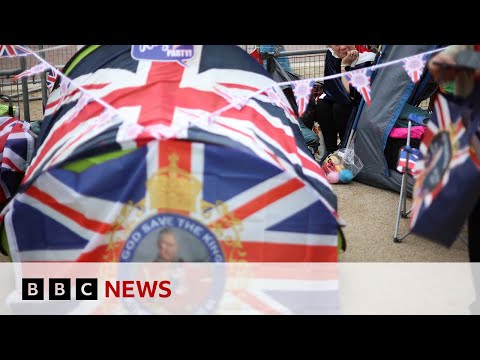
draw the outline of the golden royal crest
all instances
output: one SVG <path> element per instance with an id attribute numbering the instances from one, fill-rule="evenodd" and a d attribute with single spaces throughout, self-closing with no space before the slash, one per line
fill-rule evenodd
<path id="1" fill-rule="evenodd" d="M 160 169 L 152 176 L 147 180 L 147 196 L 149 207 L 164 210 L 173 210 L 182 211 L 190 213 L 195 211 L 196 201 L 202 189 L 202 183 L 188 172 L 178 167 L 178 162 L 179 158 L 177 154 L 173 153 L 169 156 L 169 166 Z"/>
<path id="2" fill-rule="evenodd" d="M 218 200 L 214 204 L 199 198 L 202 192 L 203 186 L 202 182 L 188 172 L 178 167 L 179 156 L 175 153 L 171 153 L 168 158 L 169 162 L 168 166 L 160 168 L 146 181 L 146 197 L 135 204 L 131 201 L 123 206 L 113 224 L 113 230 L 110 234 L 106 253 L 104 255 L 104 261 L 115 261 L 118 257 L 118 247 L 123 245 L 139 225 L 155 215 L 166 213 L 188 215 L 191 219 L 205 226 L 221 241 L 221 247 L 225 255 L 225 261 L 245 261 L 246 254 L 241 241 L 241 234 L 243 227 L 241 220 L 237 218 L 224 202 Z M 113 253 L 116 249 L 117 253 Z"/>

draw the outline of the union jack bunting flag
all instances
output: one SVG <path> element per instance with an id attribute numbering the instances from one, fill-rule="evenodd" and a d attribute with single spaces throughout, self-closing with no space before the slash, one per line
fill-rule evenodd
<path id="1" fill-rule="evenodd" d="M 51 69 L 47 72 L 46 76 L 46 80 L 48 89 L 51 90 L 52 90 L 55 84 L 58 77 L 58 74 Z"/>
<path id="2" fill-rule="evenodd" d="M 345 74 L 346 77 L 351 86 L 352 86 L 361 94 L 368 106 L 370 106 L 371 102 L 371 97 L 370 93 L 371 91 L 370 78 L 371 70 L 367 68 L 363 68 L 351 71 Z"/>
<path id="3" fill-rule="evenodd" d="M 289 103 L 284 101 L 286 99 L 285 98 L 281 89 L 275 86 L 266 90 L 265 92 L 269 99 L 273 104 L 282 108 L 286 113 L 288 117 L 288 115 L 292 116 L 295 116 L 295 113 L 292 109 Z"/>
<path id="4" fill-rule="evenodd" d="M 424 70 L 426 63 L 424 59 L 424 55 L 417 55 L 415 56 L 409 57 L 402 60 L 404 63 L 403 67 L 404 69 L 407 73 L 414 83 L 416 83 L 419 81 L 422 74 Z"/>
<path id="5" fill-rule="evenodd" d="M 17 75 L 13 78 L 13 81 L 16 81 L 21 78 L 28 76 L 32 76 L 42 72 L 49 68 L 49 65 L 45 63 L 39 63 L 31 68 L 26 70 L 21 73 Z"/>
<path id="6" fill-rule="evenodd" d="M 261 89 L 275 84 L 251 56 L 236 46 L 194 46 L 194 55 L 184 67 L 177 62 L 136 60 L 130 56 L 130 46 L 115 45 L 100 47 L 86 56 L 67 74 L 73 81 L 64 95 L 58 87 L 50 95 L 35 155 L 23 180 L 22 189 L 3 211 L 10 246 L 15 260 L 64 261 L 165 261 L 166 257 L 156 246 L 165 237 L 176 237 L 178 253 L 169 258 L 181 261 L 337 261 L 337 200 L 320 166 L 314 161 L 305 145 L 295 118 L 271 102 L 265 93 L 252 98 L 239 109 L 232 108 L 216 116 L 213 122 L 209 119 L 211 113 L 230 104 L 218 91 L 228 89 L 228 95 L 241 99 Z M 73 83 L 80 85 L 94 97 L 110 105 L 107 109 L 97 101 L 83 102 L 83 106 L 75 106 L 83 94 Z"/>
<path id="7" fill-rule="evenodd" d="M 301 80 L 295 81 L 292 85 L 293 91 L 296 101 L 298 108 L 298 116 L 301 117 L 305 111 L 309 102 L 311 93 L 313 87 L 314 81 L 312 80 Z"/>
<path id="8" fill-rule="evenodd" d="M 24 45 L 0 45 L 0 57 L 13 57 L 21 55 L 23 55 L 29 52 L 28 48 Z"/>
<path id="9" fill-rule="evenodd" d="M 428 124 L 420 148 L 424 158 L 423 170 L 416 179 L 413 197 L 414 200 L 410 226 L 414 233 L 436 240 L 445 245 L 450 246 L 458 235 L 470 212 L 478 201 L 480 193 L 480 144 L 479 135 L 477 130 L 480 123 L 480 90 L 477 86 L 471 99 L 453 101 L 439 94 L 435 101 L 435 111 L 431 120 Z"/>

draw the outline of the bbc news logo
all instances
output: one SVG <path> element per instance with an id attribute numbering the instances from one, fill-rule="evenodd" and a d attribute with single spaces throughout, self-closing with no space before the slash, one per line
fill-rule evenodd
<path id="1" fill-rule="evenodd" d="M 144 298 L 153 298 L 157 297 L 162 298 L 167 298 L 171 296 L 170 281 L 166 280 L 160 281 L 140 281 L 127 280 L 123 281 L 105 281 L 105 297 L 108 298 L 112 297 L 117 298 L 131 298 L 135 297 Z M 48 281 L 48 300 L 71 300 L 72 287 L 70 278 L 50 278 Z M 41 278 L 22 278 L 22 300 L 44 300 L 45 288 L 45 279 Z M 75 281 L 75 288 L 76 300 L 98 300 L 98 279 L 94 278 L 77 278 Z"/>
<path id="2" fill-rule="evenodd" d="M 48 281 L 48 300 L 71 300 L 71 278 L 50 278 Z M 46 279 L 40 278 L 22 278 L 22 300 L 44 300 L 45 288 L 44 283 Z M 76 300 L 98 300 L 98 280 L 95 278 L 77 278 L 75 280 Z"/>

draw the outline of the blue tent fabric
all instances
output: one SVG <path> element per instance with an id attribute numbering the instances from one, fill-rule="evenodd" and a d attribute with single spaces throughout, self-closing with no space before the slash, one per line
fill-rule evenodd
<path id="1" fill-rule="evenodd" d="M 364 166 L 361 172 L 356 176 L 356 180 L 374 186 L 400 192 L 402 174 L 389 169 L 384 153 L 389 133 L 398 119 L 408 101 L 414 100 L 412 95 L 419 85 L 415 85 L 401 66 L 390 66 L 379 69 L 372 84 L 371 91 L 372 102 L 370 106 L 361 106 L 354 145 L 355 152 L 363 162 Z M 398 45 L 386 47 L 380 62 L 392 61 L 424 52 L 434 49 L 437 45 Z M 408 190 L 411 194 L 413 184 L 409 182 Z"/>

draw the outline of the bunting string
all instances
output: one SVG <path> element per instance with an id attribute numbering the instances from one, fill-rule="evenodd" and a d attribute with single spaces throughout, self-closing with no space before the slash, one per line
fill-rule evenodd
<path id="1" fill-rule="evenodd" d="M 270 86 L 255 91 L 247 96 L 237 97 L 223 92 L 222 96 L 230 103 L 223 107 L 205 115 L 192 116 L 184 128 L 174 130 L 164 127 L 155 127 L 155 137 L 165 139 L 177 137 L 184 132 L 187 128 L 206 121 L 208 124 L 212 124 L 216 118 L 226 111 L 235 108 L 239 110 L 248 104 L 249 100 L 265 94 L 272 103 L 277 104 L 282 103 L 276 89 L 282 86 L 291 85 L 295 94 L 298 95 L 299 115 L 305 110 L 306 104 L 305 97 L 309 97 L 314 82 L 330 80 L 346 76 L 347 80 L 361 93 L 368 106 L 371 102 L 370 93 L 370 78 L 367 73 L 368 72 L 397 64 L 403 64 L 404 69 L 413 82 L 418 81 L 426 63 L 425 56 L 442 51 L 446 48 L 439 48 L 411 56 L 356 70 L 321 77 L 275 83 Z M 89 101 L 95 101 L 105 107 L 105 113 L 101 115 L 101 123 L 124 120 L 117 109 L 102 99 L 97 97 L 68 77 L 40 56 L 39 52 L 49 51 L 68 46 L 62 45 L 34 52 L 27 47 L 19 45 L 0 45 L 5 52 L 9 51 L 10 57 L 31 55 L 37 58 L 45 67 L 50 69 L 53 77 L 61 77 L 60 85 L 61 97 L 68 96 L 68 89 L 72 86 L 84 94 L 78 104 L 75 112 L 80 111 Z M 134 128 L 135 132 L 129 129 L 128 133 L 136 133 L 146 129 Z M 287 116 L 293 114 L 290 110 L 286 112 Z M 286 105 L 282 104 L 284 111 Z"/>
<path id="2" fill-rule="evenodd" d="M 34 51 L 33 50 L 26 47 L 26 45 L 13 45 L 18 48 L 16 52 L 14 49 L 10 49 L 7 47 L 12 47 L 12 45 L 0 45 L 0 57 L 5 57 L 10 58 L 24 56 L 28 56 L 32 53 L 36 53 L 38 54 L 56 50 L 69 47 L 73 46 L 71 45 L 58 45 L 53 47 L 41 49 Z M 23 49 L 28 49 L 28 51 L 27 51 Z"/>

